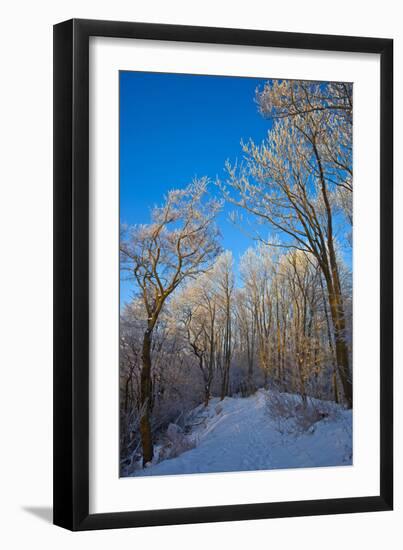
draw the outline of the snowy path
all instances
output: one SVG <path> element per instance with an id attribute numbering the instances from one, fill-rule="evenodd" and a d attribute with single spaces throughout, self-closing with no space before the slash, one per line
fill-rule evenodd
<path id="1" fill-rule="evenodd" d="M 135 475 L 159 475 L 271 469 L 344 465 L 351 464 L 350 456 L 351 450 L 351 412 L 340 410 L 336 420 L 325 419 L 315 424 L 313 429 L 300 435 L 282 435 L 276 428 L 275 422 L 266 413 L 266 394 L 261 390 L 249 398 L 227 398 L 219 404 L 222 411 L 217 414 L 216 410 L 219 403 L 218 399 L 213 399 L 207 410 L 203 407 L 197 408 L 201 417 L 208 417 L 192 433 L 198 440 L 197 447 L 177 457 L 163 461 L 144 470 L 137 471 Z"/>

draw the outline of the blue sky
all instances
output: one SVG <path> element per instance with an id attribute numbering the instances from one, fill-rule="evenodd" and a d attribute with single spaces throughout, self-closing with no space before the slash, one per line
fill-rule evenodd
<path id="1" fill-rule="evenodd" d="M 271 127 L 271 122 L 260 115 L 254 100 L 256 88 L 261 88 L 268 79 L 120 71 L 120 222 L 129 225 L 149 223 L 151 207 L 162 204 L 165 193 L 172 189 L 185 187 L 195 177 L 207 176 L 212 180 L 225 178 L 224 164 L 227 158 L 233 162 L 242 156 L 240 141 L 251 138 L 258 143 L 264 139 Z M 217 220 L 222 236 L 221 246 L 232 251 L 235 261 L 235 274 L 238 275 L 238 259 L 254 241 L 239 230 L 228 218 L 233 206 L 226 204 Z M 121 280 L 121 304 L 125 303 L 131 296 L 133 288 L 131 281 Z M 343 250 L 344 259 L 351 268 L 351 249 Z M 211 189 L 219 195 L 219 190 L 212 184 Z"/>
<path id="2" fill-rule="evenodd" d="M 128 224 L 149 223 L 151 206 L 162 203 L 164 194 L 170 189 L 184 187 L 196 176 L 208 176 L 213 180 L 224 177 L 224 163 L 227 158 L 233 161 L 241 156 L 240 139 L 246 140 L 250 137 L 259 142 L 265 138 L 271 124 L 259 114 L 254 99 L 256 87 L 262 87 L 267 79 L 131 72 L 121 71 L 120 76 L 120 221 Z M 232 250 L 235 260 L 252 244 L 251 240 L 237 229 L 228 219 L 230 207 L 226 205 L 218 221 L 222 236 L 222 248 Z M 121 299 L 124 303 L 131 295 L 131 284 L 126 281 L 121 281 Z"/>

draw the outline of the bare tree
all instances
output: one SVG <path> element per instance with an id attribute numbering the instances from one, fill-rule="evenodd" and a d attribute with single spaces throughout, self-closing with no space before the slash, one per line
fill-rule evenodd
<path id="1" fill-rule="evenodd" d="M 259 364 L 264 373 L 266 386 L 271 367 L 271 352 L 270 337 L 272 326 L 272 308 L 271 285 L 271 271 L 272 265 L 269 250 L 260 246 L 256 248 L 247 250 L 241 259 L 241 273 L 245 288 L 250 301 L 253 305 L 253 314 L 256 324 L 257 346 L 257 352 Z"/>
<path id="2" fill-rule="evenodd" d="M 163 205 L 152 210 L 150 225 L 135 226 L 126 231 L 127 235 L 121 241 L 121 264 L 123 269 L 128 269 L 135 282 L 146 312 L 146 326 L 143 336 L 141 359 L 142 359 L 141 378 L 141 405 L 144 409 L 140 423 L 140 429 L 143 454 L 143 465 L 153 459 L 153 445 L 150 418 L 152 403 L 151 349 L 153 333 L 163 307 L 167 299 L 184 280 L 196 276 L 206 270 L 219 252 L 218 235 L 214 220 L 221 206 L 216 200 L 206 200 L 208 181 L 204 178 L 195 181 L 183 190 L 176 190 L 169 192 Z"/>
<path id="3" fill-rule="evenodd" d="M 203 379 L 204 405 L 208 405 L 211 394 L 211 387 L 214 376 L 214 360 L 216 341 L 216 304 L 212 290 L 211 282 L 206 273 L 193 281 L 189 282 L 175 298 L 171 304 L 174 321 L 181 331 L 182 329 L 187 346 L 191 350 Z"/>
<path id="4" fill-rule="evenodd" d="M 247 364 L 247 390 L 251 393 L 255 390 L 254 383 L 255 350 L 256 346 L 257 316 L 256 305 L 252 297 L 248 291 L 247 287 L 236 289 L 235 293 L 234 308 L 236 324 L 235 325 L 238 335 L 237 342 L 240 349 L 246 356 Z"/>
<path id="5" fill-rule="evenodd" d="M 223 359 L 222 370 L 221 401 L 229 393 L 229 382 L 232 351 L 233 300 L 234 288 L 233 259 L 231 251 L 226 251 L 217 259 L 212 276 L 214 279 L 216 288 L 218 305 L 221 311 L 221 316 L 223 329 L 222 340 L 222 353 Z"/>

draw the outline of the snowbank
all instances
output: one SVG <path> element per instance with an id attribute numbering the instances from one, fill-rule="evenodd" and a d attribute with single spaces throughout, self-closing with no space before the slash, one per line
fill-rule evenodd
<path id="1" fill-rule="evenodd" d="M 352 413 L 339 406 L 314 400 L 317 407 L 323 403 L 323 407 L 327 412 L 324 418 L 314 423 L 306 431 L 292 431 L 290 418 L 279 424 L 279 419 L 268 413 L 271 395 L 268 391 L 260 390 L 248 398 L 226 398 L 221 402 L 217 399 L 212 400 L 207 408 L 200 406 L 195 409 L 191 416 L 192 429 L 188 436 L 195 442 L 196 447 L 174 458 L 162 461 L 143 470 L 137 470 L 133 475 L 140 476 L 243 471 L 352 465 Z"/>

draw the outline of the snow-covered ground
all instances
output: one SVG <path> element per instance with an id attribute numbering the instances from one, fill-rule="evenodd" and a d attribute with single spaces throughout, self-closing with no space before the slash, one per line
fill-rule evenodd
<path id="1" fill-rule="evenodd" d="M 280 419 L 267 412 L 270 405 L 270 392 L 259 390 L 249 398 L 226 398 L 221 402 L 217 399 L 212 399 L 208 407 L 200 406 L 195 409 L 191 417 L 194 426 L 187 437 L 195 441 L 196 447 L 174 458 L 164 460 L 145 469 L 137 470 L 133 475 L 139 476 L 258 470 L 286 468 L 337 466 L 352 464 L 352 413 L 337 405 L 315 401 L 314 405 L 318 408 L 322 406 L 328 416 L 313 424 L 306 430 L 294 429 L 293 420 Z"/>

